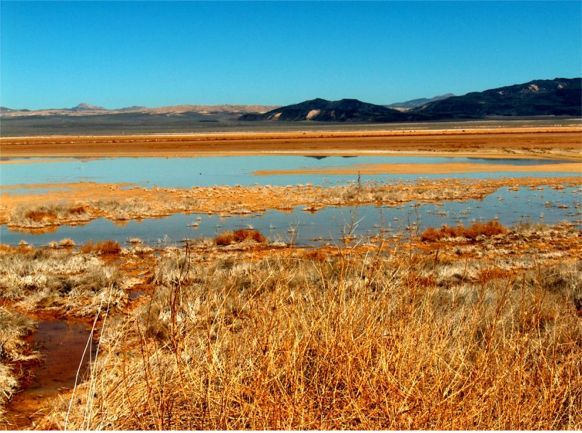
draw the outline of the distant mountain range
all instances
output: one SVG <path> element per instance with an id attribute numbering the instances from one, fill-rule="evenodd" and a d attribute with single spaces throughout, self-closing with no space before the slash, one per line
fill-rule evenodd
<path id="1" fill-rule="evenodd" d="M 154 115 L 162 115 L 177 116 L 197 114 L 202 115 L 222 115 L 226 114 L 239 115 L 251 112 L 266 112 L 277 106 L 247 105 L 182 105 L 155 107 L 151 108 L 140 106 L 134 106 L 115 109 L 108 109 L 100 106 L 92 105 L 85 103 L 81 103 L 71 108 L 45 109 L 36 110 L 20 109 L 15 109 L 4 107 L 0 107 L 0 114 L 3 118 L 18 117 L 41 116 L 109 116 L 117 114 Z"/>
<path id="2" fill-rule="evenodd" d="M 409 120 L 409 115 L 401 111 L 378 105 L 363 102 L 356 99 L 344 99 L 337 101 L 330 101 L 319 98 L 296 104 L 277 108 L 262 114 L 256 113 L 243 114 L 239 120 L 267 120 L 290 121 L 300 121 L 305 120 L 330 122 L 390 122 L 405 121 Z"/>
<path id="3" fill-rule="evenodd" d="M 415 99 L 403 102 L 393 103 L 394 104 L 385 105 L 386 107 L 402 111 L 406 111 L 428 104 L 428 103 L 444 99 L 451 97 L 456 95 L 450 93 L 445 94 L 431 98 L 423 98 Z"/>
<path id="4" fill-rule="evenodd" d="M 474 92 L 461 96 L 442 96 L 425 100 L 419 99 L 388 106 L 384 106 L 366 103 L 353 99 L 343 99 L 339 101 L 328 101 L 320 98 L 278 108 L 261 114 L 255 113 L 243 114 L 239 119 L 248 121 L 267 120 L 282 121 L 371 122 L 426 121 L 452 119 L 479 119 L 504 116 L 582 116 L 582 97 L 581 78 L 568 79 L 564 78 L 558 78 L 551 80 L 536 80 L 525 83 L 478 92 Z"/>
<path id="5" fill-rule="evenodd" d="M 18 135 L 65 134 L 175 132 L 226 130 L 239 130 L 247 128 L 276 128 L 278 122 L 294 123 L 299 127 L 304 124 L 320 122 L 331 123 L 373 123 L 410 122 L 551 116 L 582 117 L 582 78 L 557 78 L 552 80 L 540 80 L 456 96 L 450 94 L 385 105 L 372 104 L 353 99 L 330 101 L 319 98 L 281 107 L 257 105 L 180 105 L 148 108 L 136 106 L 113 109 L 82 103 L 71 108 L 32 110 L 0 107 L 0 133 L 4 136 Z"/>
<path id="6" fill-rule="evenodd" d="M 433 119 L 448 119 L 481 118 L 496 116 L 541 116 L 545 115 L 564 116 L 582 116 L 582 78 L 567 79 L 563 78 L 557 78 L 552 80 L 535 80 L 523 84 L 519 84 L 478 92 L 472 92 L 462 96 L 454 96 L 418 107 L 415 112 Z"/>

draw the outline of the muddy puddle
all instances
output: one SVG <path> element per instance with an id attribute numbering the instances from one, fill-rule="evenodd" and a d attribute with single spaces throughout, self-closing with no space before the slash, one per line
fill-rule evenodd
<path id="1" fill-rule="evenodd" d="M 83 360 L 83 355 L 87 342 L 90 337 L 90 328 L 85 324 L 54 320 L 40 322 L 36 331 L 32 338 L 33 346 L 42 354 L 42 362 L 31 367 L 31 379 L 27 381 L 23 389 L 15 395 L 6 407 L 6 419 L 0 421 L 0 429 L 29 429 L 33 427 L 35 420 L 42 416 L 47 409 L 45 403 L 60 392 L 73 388 L 79 371 L 79 382 L 87 374 L 90 360 L 95 353 L 96 346 L 91 343 Z"/>

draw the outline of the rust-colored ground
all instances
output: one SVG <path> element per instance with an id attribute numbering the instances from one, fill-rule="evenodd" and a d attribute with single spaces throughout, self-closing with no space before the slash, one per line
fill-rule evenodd
<path id="1" fill-rule="evenodd" d="M 12 398 L 7 408 L 7 418 L 0 421 L 0 429 L 28 429 L 34 426 L 34 419 L 41 417 L 48 410 L 45 406 L 46 401 L 57 396 L 64 391 L 70 389 L 75 385 L 77 373 L 79 370 L 79 382 L 84 378 L 84 373 L 89 367 L 90 351 L 94 356 L 96 348 L 94 345 L 89 348 L 83 360 L 82 355 L 90 335 L 90 328 L 81 323 L 63 320 L 46 320 L 39 323 L 36 331 L 32 336 L 32 345 L 43 353 L 42 360 L 36 365 L 30 365 L 25 367 L 32 369 L 30 383 L 24 384 L 23 389 Z"/>
<path id="2" fill-rule="evenodd" d="M 507 156 L 573 158 L 581 158 L 582 126 L 560 127 L 485 128 L 479 129 L 355 131 L 319 131 L 230 133 L 157 135 L 99 136 L 56 136 L 9 138 L 0 138 L 0 154 L 4 157 L 105 157 L 137 156 L 141 157 L 230 155 L 243 154 L 378 154 L 394 152 L 406 152 L 410 154 L 428 153 L 435 155 Z"/>

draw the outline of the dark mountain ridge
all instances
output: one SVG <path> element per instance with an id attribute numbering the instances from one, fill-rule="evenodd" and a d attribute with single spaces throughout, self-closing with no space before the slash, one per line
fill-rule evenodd
<path id="1" fill-rule="evenodd" d="M 490 117 L 574 116 L 578 117 L 582 116 L 582 97 L 581 78 L 556 78 L 552 80 L 538 80 L 477 92 L 472 92 L 462 96 L 437 97 L 432 99 L 408 101 L 409 105 L 403 109 L 396 110 L 388 107 L 364 102 L 354 99 L 344 99 L 337 101 L 330 101 L 319 98 L 278 108 L 265 113 L 248 113 L 241 116 L 239 120 L 306 121 L 339 122 L 379 122 L 425 121 L 455 119 L 482 119 Z"/>
<path id="2" fill-rule="evenodd" d="M 240 117 L 240 120 L 267 120 L 290 121 L 302 121 L 304 120 L 330 122 L 385 122 L 404 121 L 409 120 L 411 116 L 406 113 L 379 105 L 363 102 L 356 99 L 343 99 L 336 101 L 331 101 L 320 98 L 306 101 L 300 103 L 278 108 L 262 114 L 246 114 Z"/>
<path id="3" fill-rule="evenodd" d="M 415 113 L 424 115 L 428 118 L 437 120 L 444 119 L 462 119 L 483 118 L 493 116 L 582 116 L 582 97 L 581 78 L 568 79 L 564 78 L 556 78 L 552 80 L 535 80 L 525 83 L 502 87 L 479 92 L 472 92 L 462 96 L 455 96 L 426 104 L 416 109 Z"/>
<path id="4" fill-rule="evenodd" d="M 389 104 L 384 106 L 394 109 L 397 109 L 401 111 L 405 111 L 413 109 L 427 104 L 432 102 L 445 99 L 456 95 L 451 93 L 447 93 L 447 94 L 436 96 L 432 98 L 419 98 L 406 101 Z"/>

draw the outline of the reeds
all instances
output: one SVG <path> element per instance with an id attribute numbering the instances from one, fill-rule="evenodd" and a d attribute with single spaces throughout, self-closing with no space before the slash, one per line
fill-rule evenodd
<path id="1" fill-rule="evenodd" d="M 99 321 L 99 357 L 92 364 L 90 380 L 78 386 L 72 399 L 54 403 L 53 412 L 38 421 L 39 428 L 65 428 L 84 429 L 581 429 L 582 425 L 582 330 L 580 316 L 582 270 L 576 260 L 580 250 L 579 232 L 573 226 L 517 227 L 498 237 L 503 228 L 491 223 L 461 229 L 444 245 L 411 238 L 355 247 L 273 248 L 251 229 L 229 234 L 227 245 L 252 241 L 253 249 L 214 247 L 212 240 L 144 253 L 127 249 L 110 259 L 119 246 L 115 243 L 91 244 L 77 248 L 35 249 L 31 247 L 5 247 L 0 250 L 0 291 L 6 305 L 28 311 L 51 311 L 70 316 L 102 319 L 104 304 L 110 318 Z M 137 284 L 144 293 L 132 302 L 124 290 Z M 10 393 L 15 381 L 0 383 Z"/>
<path id="2" fill-rule="evenodd" d="M 0 306 L 0 420 L 4 411 L 4 405 L 18 389 L 19 385 L 19 380 L 24 373 L 22 366 L 25 363 L 38 359 L 38 354 L 24 341 L 24 337 L 31 333 L 34 328 L 34 322 L 20 314 L 12 312 Z"/>
<path id="3" fill-rule="evenodd" d="M 114 291 L 113 300 L 113 308 L 121 308 L 127 301 L 127 295 L 120 287 L 117 273 L 114 267 L 108 266 L 98 257 L 74 251 L 71 244 L 65 249 L 20 249 L 7 253 L 0 254 L 0 292 L 3 300 L 12 304 L 23 310 L 32 312 L 49 311 L 53 314 L 83 317 L 94 315 L 101 296 L 110 296 L 110 291 Z"/>
<path id="4" fill-rule="evenodd" d="M 217 260 L 198 267 L 192 257 L 178 252 L 167 253 L 156 270 L 157 288 L 150 301 L 103 331 L 101 344 L 102 354 L 93 367 L 92 381 L 79 389 L 69 417 L 69 428 L 99 429 L 574 429 L 582 427 L 582 330 L 573 303 L 580 291 L 580 269 L 567 264 L 538 267 L 512 275 L 458 270 L 463 275 L 442 286 L 440 282 L 452 265 L 435 262 L 431 256 L 378 251 L 352 255 L 348 249 L 333 255 L 283 256 L 241 261 Z M 55 412 L 47 422 L 53 427 L 62 427 L 62 412 Z M 476 262 L 464 267 L 481 266 Z"/>

